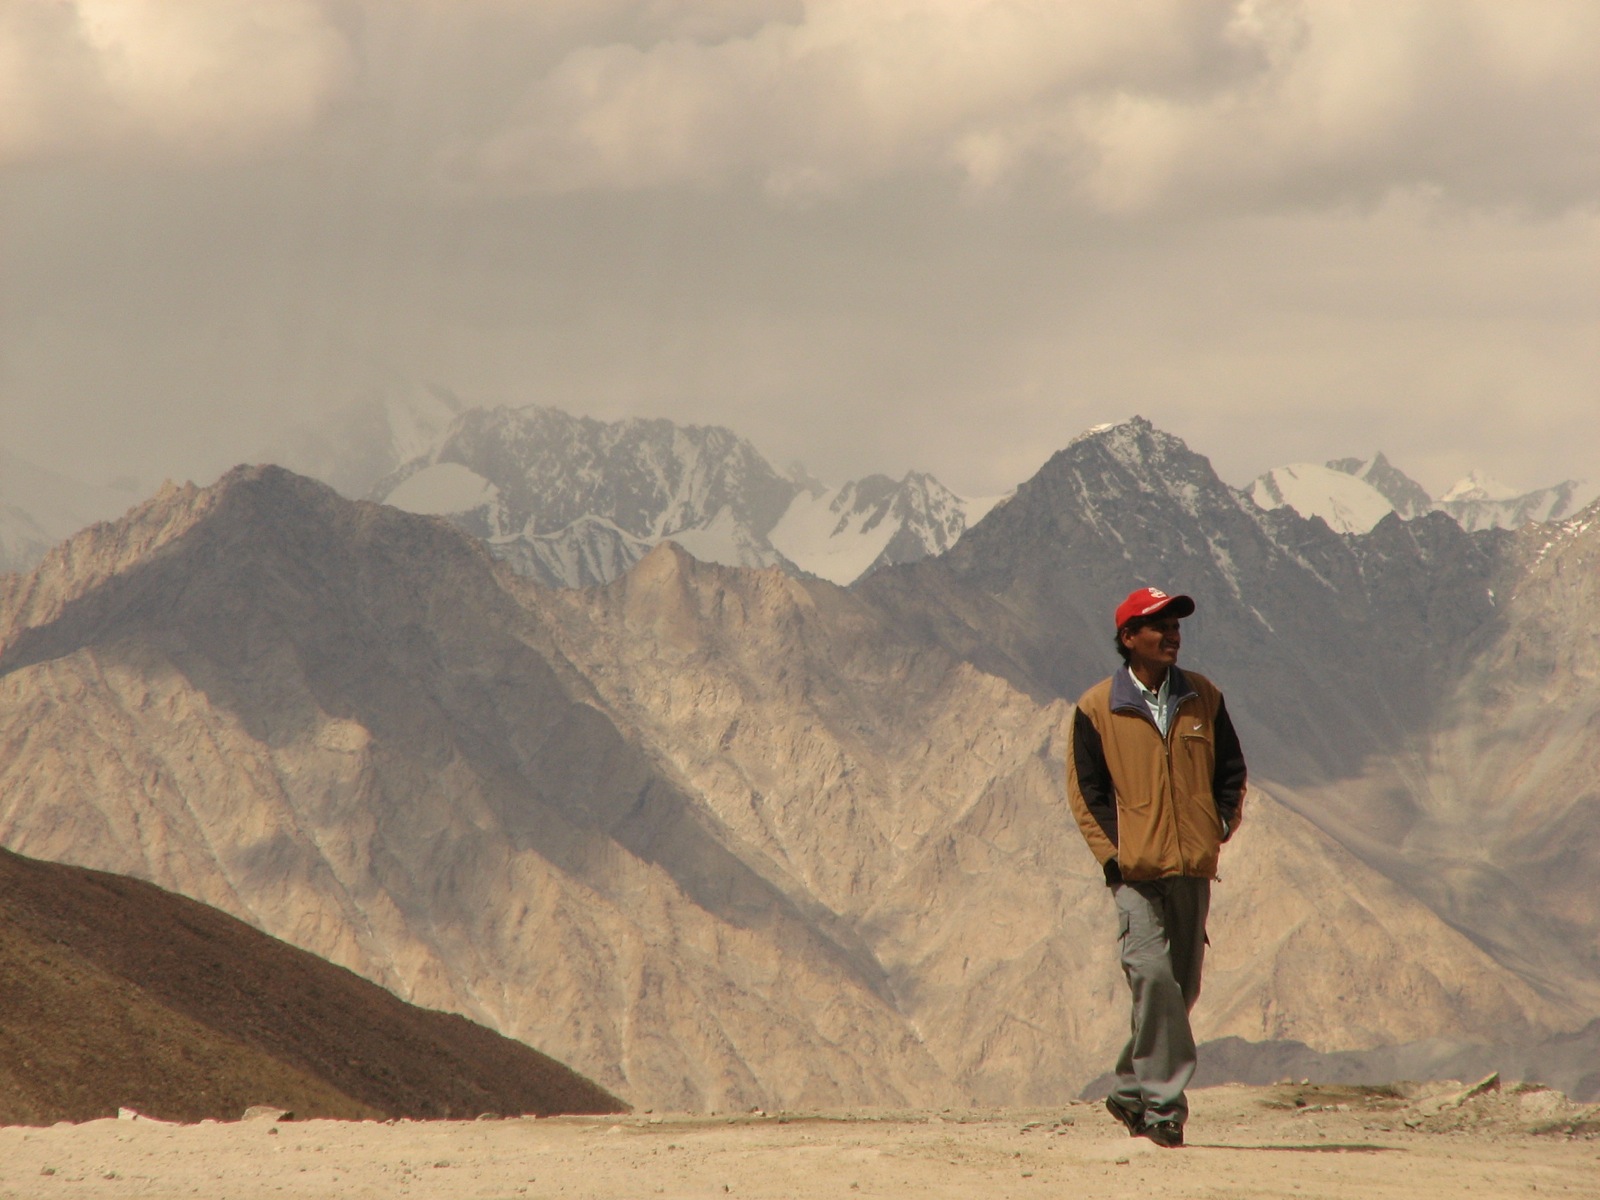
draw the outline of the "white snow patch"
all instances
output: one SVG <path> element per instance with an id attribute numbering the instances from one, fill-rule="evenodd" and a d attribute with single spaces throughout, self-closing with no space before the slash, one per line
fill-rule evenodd
<path id="1" fill-rule="evenodd" d="M 1212 558 L 1222 574 L 1226 583 L 1236 599 L 1243 600 L 1243 593 L 1240 585 L 1238 572 L 1231 555 L 1226 548 L 1219 545 L 1210 535 L 1206 534 L 1206 542 Z"/>
<path id="2" fill-rule="evenodd" d="M 1109 422 L 1097 424 L 1086 429 L 1071 439 L 1068 444 L 1069 447 L 1085 440 L 1103 435 L 1130 423 L 1138 418 L 1131 417 L 1120 421 Z"/>
<path id="3" fill-rule="evenodd" d="M 842 586 L 847 586 L 861 576 L 881 555 L 898 529 L 898 524 L 882 519 L 870 530 L 862 529 L 873 513 L 867 512 L 841 514 L 832 507 L 843 489 L 832 489 L 818 496 L 803 492 L 797 496 L 768 536 L 770 543 L 789 560 L 804 570 Z"/>
<path id="4" fill-rule="evenodd" d="M 768 535 L 768 541 L 784 557 L 807 572 L 847 587 L 874 566 L 903 527 L 912 529 L 929 555 L 940 553 L 1013 493 L 975 498 L 958 497 L 929 477 L 908 476 L 897 492 L 876 504 L 860 504 L 856 482 L 818 493 L 800 492 Z M 906 517 L 900 502 L 906 501 L 915 513 Z"/>
<path id="5" fill-rule="evenodd" d="M 1394 509 L 1388 500 L 1371 485 L 1354 476 L 1313 463 L 1296 463 L 1276 468 L 1259 477 L 1248 491 L 1250 498 L 1264 510 L 1288 506 L 1304 517 L 1320 516 L 1334 531 L 1344 533 L 1366 533 Z"/>

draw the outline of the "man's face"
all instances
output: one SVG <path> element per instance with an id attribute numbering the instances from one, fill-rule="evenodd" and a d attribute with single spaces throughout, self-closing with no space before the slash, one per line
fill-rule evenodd
<path id="1" fill-rule="evenodd" d="M 1122 633 L 1121 639 L 1131 656 L 1131 666 L 1137 669 L 1141 667 L 1159 674 L 1176 663 L 1181 645 L 1180 618 L 1159 615 L 1145 620 Z"/>

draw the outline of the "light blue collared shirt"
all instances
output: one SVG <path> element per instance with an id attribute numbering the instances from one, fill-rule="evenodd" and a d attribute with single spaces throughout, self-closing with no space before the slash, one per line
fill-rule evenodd
<path id="1" fill-rule="evenodd" d="M 1164 677 L 1159 689 L 1153 691 L 1145 686 L 1129 668 L 1125 668 L 1146 705 L 1163 737 L 1167 735 L 1170 722 L 1170 672 Z"/>

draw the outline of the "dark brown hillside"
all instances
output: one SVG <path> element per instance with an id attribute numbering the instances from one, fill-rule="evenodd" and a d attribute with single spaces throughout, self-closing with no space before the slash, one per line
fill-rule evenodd
<path id="1" fill-rule="evenodd" d="M 165 1120 L 235 1119 L 251 1104 L 273 1104 L 305 1117 L 471 1117 L 483 1113 L 614 1112 L 625 1108 L 616 1098 L 543 1054 L 454 1015 L 417 1008 L 351 973 L 272 938 L 219 911 L 131 878 L 34 860 L 0 849 L 0 1123 L 45 1123 L 110 1116 L 122 1105 Z"/>

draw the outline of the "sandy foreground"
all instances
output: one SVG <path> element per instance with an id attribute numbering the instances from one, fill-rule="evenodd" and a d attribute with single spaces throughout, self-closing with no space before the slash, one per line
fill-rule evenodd
<path id="1" fill-rule="evenodd" d="M 0 1129 L 0 1197 L 195 1196 L 248 1200 L 259 1197 L 562 1197 L 574 1200 L 734 1196 L 770 1200 L 879 1197 L 1020 1198 L 1090 1194 L 1101 1200 L 1150 1196 L 1383 1198 L 1555 1196 L 1600 1198 L 1600 1144 L 1593 1111 L 1567 1103 L 1555 1093 L 1378 1097 L 1352 1089 L 1230 1086 L 1194 1092 L 1188 1148 L 1167 1151 L 1130 1137 L 1095 1104 L 1077 1103 L 1049 1111 L 1003 1110 L 712 1115 L 638 1114 L 622 1117 L 375 1123 L 260 1119 L 179 1126 L 140 1119 L 108 1119 L 77 1125 Z"/>

